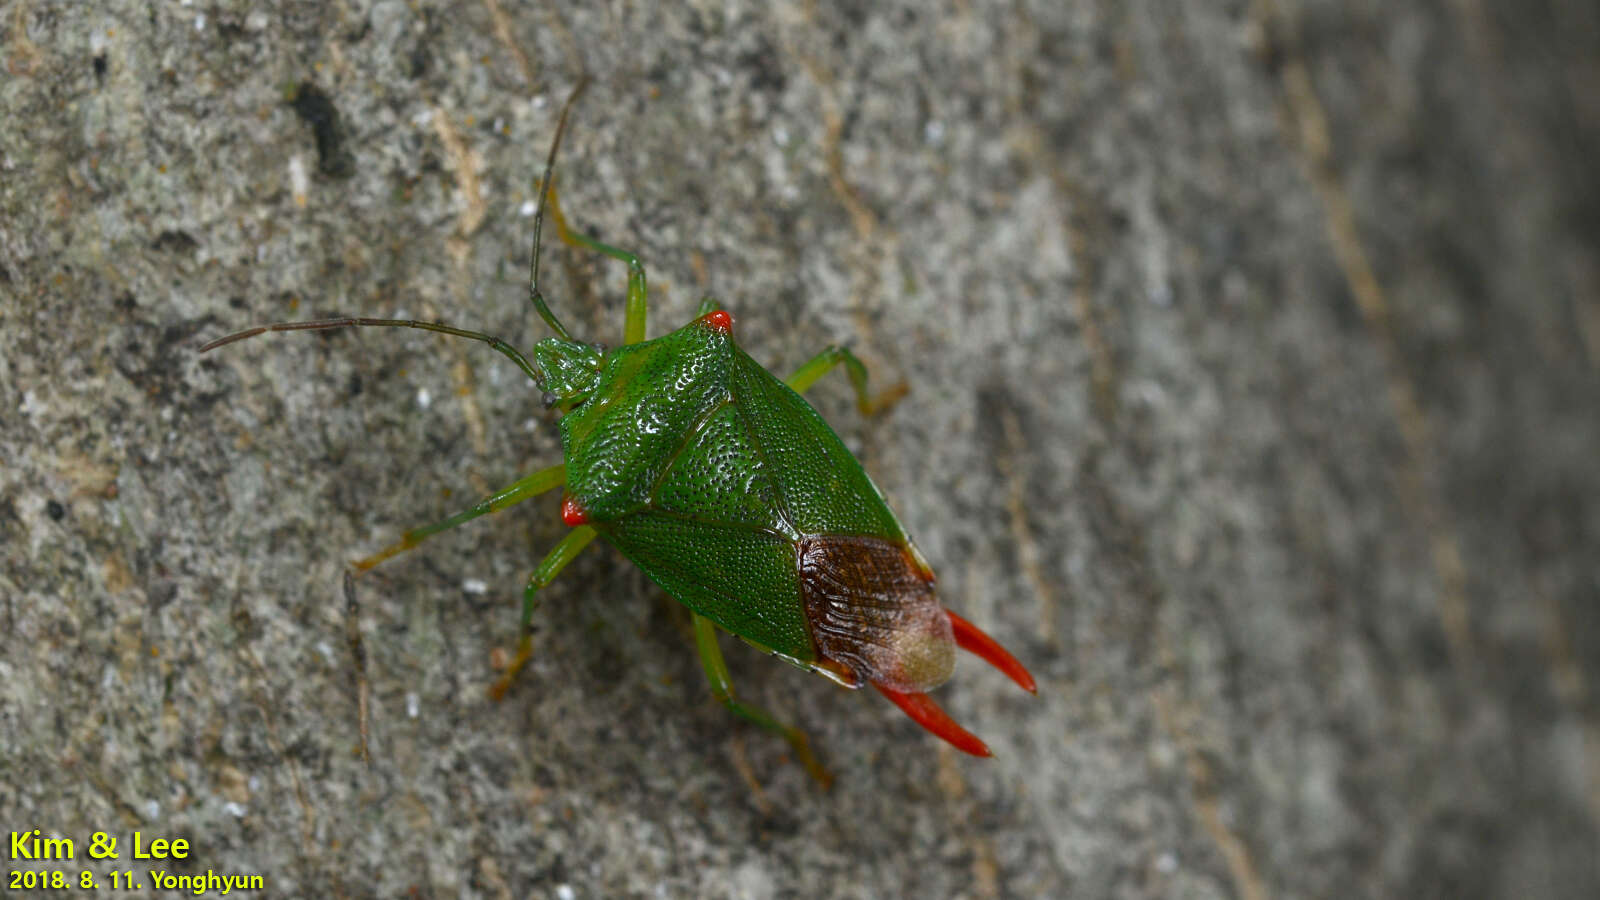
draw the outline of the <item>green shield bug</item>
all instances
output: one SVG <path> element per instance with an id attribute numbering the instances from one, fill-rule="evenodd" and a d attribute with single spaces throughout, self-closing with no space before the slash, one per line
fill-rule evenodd
<path id="1" fill-rule="evenodd" d="M 834 366 L 844 364 L 863 414 L 895 399 L 869 395 L 865 366 L 844 347 L 830 347 L 781 381 L 750 358 L 733 340 L 733 318 L 708 297 L 692 322 L 666 335 L 647 341 L 645 270 L 634 255 L 568 229 L 552 188 L 552 172 L 569 113 L 586 85 L 577 86 L 561 112 L 540 185 L 529 271 L 529 301 L 557 336 L 537 342 L 531 360 L 498 337 L 437 323 L 357 317 L 263 325 L 213 340 L 201 353 L 266 332 L 372 326 L 417 328 L 477 340 L 512 360 L 543 391 L 545 403 L 557 409 L 565 462 L 529 475 L 456 515 L 406 533 L 396 543 L 353 565 L 360 572 L 462 523 L 563 486 L 562 519 L 572 530 L 539 562 L 524 591 L 518 652 L 491 691 L 500 698 L 531 656 L 531 623 L 540 590 L 597 537 L 604 538 L 691 612 L 697 647 L 715 695 L 732 712 L 784 737 L 814 776 L 827 781 L 802 732 L 735 698 L 717 639 L 717 628 L 851 689 L 870 683 L 923 727 L 970 755 L 989 756 L 986 744 L 954 722 L 926 693 L 950 677 L 956 646 L 977 654 L 1031 693 L 1036 685 L 1024 667 L 994 640 L 938 602 L 934 574 L 859 463 L 801 394 Z M 623 346 L 610 350 L 575 340 L 548 307 L 538 284 L 541 231 L 547 208 L 561 241 L 615 258 L 629 267 Z"/>

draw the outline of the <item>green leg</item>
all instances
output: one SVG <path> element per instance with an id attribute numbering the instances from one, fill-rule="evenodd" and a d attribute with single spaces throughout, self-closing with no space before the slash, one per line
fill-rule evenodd
<path id="1" fill-rule="evenodd" d="M 818 762 L 811 751 L 805 734 L 797 729 L 783 724 L 761 709 L 741 703 L 735 699 L 728 669 L 717 642 L 716 627 L 712 621 L 698 614 L 693 614 L 695 637 L 701 660 L 716 699 L 735 714 L 783 737 L 789 744 L 805 768 L 826 788 L 831 784 L 832 777 Z"/>
<path id="2" fill-rule="evenodd" d="M 477 503 L 471 508 L 438 522 L 406 532 L 399 541 L 353 564 L 358 571 L 363 572 L 396 555 L 413 548 L 432 535 L 451 529 L 485 514 L 497 511 L 562 485 L 565 479 L 564 465 L 558 465 L 533 473 Z"/>
<path id="3" fill-rule="evenodd" d="M 720 304 L 713 297 L 707 296 L 702 299 L 696 314 L 697 318 L 705 315 L 711 312 L 721 309 Z"/>
<path id="4" fill-rule="evenodd" d="M 623 262 L 628 266 L 629 274 L 625 311 L 624 345 L 639 343 L 645 339 L 647 290 L 645 272 L 641 262 L 635 254 L 603 243 L 589 236 L 570 229 L 558 202 L 553 182 L 548 193 L 548 208 L 560 240 L 570 246 L 589 249 L 606 255 Z"/>
<path id="5" fill-rule="evenodd" d="M 865 416 L 872 416 L 887 409 L 908 392 L 908 386 L 903 382 L 897 383 L 875 396 L 868 395 L 868 373 L 863 363 L 846 347 L 835 345 L 829 347 L 799 368 L 785 383 L 797 393 L 803 393 L 825 374 L 840 363 L 845 365 L 856 396 L 858 409 Z"/>
<path id="6" fill-rule="evenodd" d="M 569 562 L 594 540 L 598 533 L 593 527 L 582 525 L 574 528 L 550 551 L 533 572 L 524 591 L 521 621 L 521 635 L 516 654 L 501 677 L 490 688 L 490 696 L 496 700 L 502 699 L 519 672 L 531 658 L 532 639 L 531 641 L 532 619 L 538 604 L 537 592 L 549 584 Z"/>

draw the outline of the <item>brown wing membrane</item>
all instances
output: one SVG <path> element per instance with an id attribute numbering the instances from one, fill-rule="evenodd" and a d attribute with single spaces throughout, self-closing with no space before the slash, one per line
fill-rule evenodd
<path id="1" fill-rule="evenodd" d="M 932 574 L 920 565 L 904 543 L 866 536 L 821 535 L 802 538 L 799 544 L 799 565 L 806 612 L 819 655 L 847 666 L 865 680 L 900 693 L 921 693 L 944 682 L 953 671 L 955 642 L 952 627 L 935 594 Z"/>
<path id="2" fill-rule="evenodd" d="M 844 669 L 855 678 L 868 681 L 921 726 L 970 755 L 989 756 L 991 752 L 983 742 L 954 722 L 925 692 L 943 682 L 952 671 L 956 645 L 978 655 L 1030 692 L 1037 690 L 1033 677 L 1009 652 L 967 620 L 942 608 L 934 591 L 934 576 L 905 543 L 866 536 L 811 536 L 798 541 L 799 565 L 807 618 L 821 662 Z"/>

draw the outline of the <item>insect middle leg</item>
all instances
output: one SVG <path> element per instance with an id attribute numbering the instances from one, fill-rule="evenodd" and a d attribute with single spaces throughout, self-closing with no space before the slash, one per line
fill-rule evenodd
<path id="1" fill-rule="evenodd" d="M 909 391 L 906 382 L 900 382 L 885 389 L 875 396 L 868 392 L 868 372 L 863 363 L 845 346 L 834 345 L 827 348 L 799 368 L 786 382 L 791 389 L 802 394 L 826 373 L 841 363 L 845 365 L 856 396 L 858 408 L 862 415 L 870 417 L 889 408 Z"/>
<path id="2" fill-rule="evenodd" d="M 483 499 L 468 509 L 435 523 L 405 532 L 400 540 L 369 556 L 352 564 L 360 572 L 365 572 L 392 557 L 415 547 L 428 537 L 453 528 L 485 514 L 495 512 L 563 485 L 565 481 L 565 465 L 556 465 L 533 473 L 505 488 Z"/>
<path id="3" fill-rule="evenodd" d="M 552 181 L 547 194 L 548 211 L 557 230 L 557 237 L 569 246 L 596 251 L 625 263 L 629 271 L 625 310 L 624 344 L 634 344 L 645 340 L 647 291 L 645 271 L 636 254 L 612 246 L 570 228 L 560 207 L 555 186 Z"/>
<path id="4" fill-rule="evenodd" d="M 549 584 L 567 564 L 595 539 L 598 533 L 593 527 L 582 525 L 574 528 L 548 553 L 532 574 L 524 591 L 519 642 L 516 653 L 501 676 L 488 690 L 492 699 L 502 699 L 521 670 L 532 656 L 532 619 L 538 605 L 537 592 Z"/>
<path id="5" fill-rule="evenodd" d="M 832 775 L 820 765 L 811 751 L 807 737 L 799 729 L 785 725 L 764 710 L 738 701 L 734 696 L 730 674 L 717 642 L 716 627 L 712 621 L 698 614 L 693 614 L 693 620 L 696 644 L 715 698 L 736 715 L 782 736 L 788 743 L 808 772 L 825 788 L 831 785 Z"/>

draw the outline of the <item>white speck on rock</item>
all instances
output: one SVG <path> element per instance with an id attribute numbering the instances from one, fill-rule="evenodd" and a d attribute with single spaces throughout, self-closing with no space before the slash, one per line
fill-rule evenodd
<path id="1" fill-rule="evenodd" d="M 296 154 L 289 158 L 289 178 L 293 200 L 297 206 L 305 207 L 310 187 L 310 179 L 304 162 L 300 155 Z"/>

